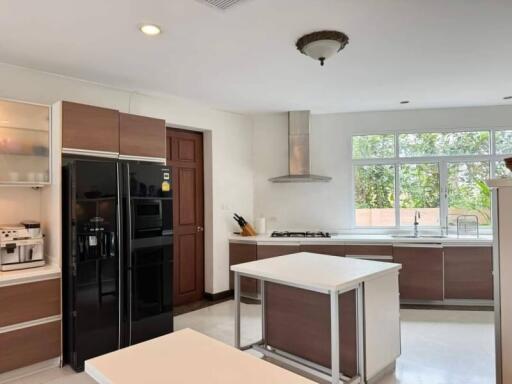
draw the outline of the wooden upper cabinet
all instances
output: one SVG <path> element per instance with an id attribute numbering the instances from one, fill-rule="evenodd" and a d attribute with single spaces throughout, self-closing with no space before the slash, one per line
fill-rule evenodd
<path id="1" fill-rule="evenodd" d="M 119 112 L 115 110 L 65 101 L 62 104 L 62 147 L 66 149 L 72 149 L 119 153 Z"/>
<path id="2" fill-rule="evenodd" d="M 164 120 L 135 115 L 123 113 L 120 113 L 120 155 L 144 157 L 166 158 L 166 128 Z"/>

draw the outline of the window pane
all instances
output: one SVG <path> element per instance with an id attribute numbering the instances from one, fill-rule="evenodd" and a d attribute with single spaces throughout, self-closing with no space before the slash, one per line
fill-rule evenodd
<path id="1" fill-rule="evenodd" d="M 426 156 L 441 155 L 440 151 L 442 139 L 442 135 L 439 133 L 416 133 L 412 134 L 399 134 L 399 153 L 400 157 L 413 157 Z"/>
<path id="2" fill-rule="evenodd" d="M 466 162 L 464 163 L 448 163 L 448 211 L 450 220 L 450 224 L 455 224 L 457 216 L 462 215 L 477 215 L 480 225 L 491 225 L 491 192 L 485 181 L 489 178 L 490 172 L 489 162 Z"/>
<path id="3" fill-rule="evenodd" d="M 507 177 L 511 176 L 511 172 L 506 166 L 504 161 L 497 161 L 496 164 L 495 177 Z"/>
<path id="4" fill-rule="evenodd" d="M 395 226 L 394 194 L 395 178 L 395 167 L 392 165 L 371 165 L 367 166 L 355 166 L 355 192 L 356 226 Z"/>
<path id="5" fill-rule="evenodd" d="M 399 134 L 399 153 L 400 157 L 417 157 L 449 155 L 466 155 L 489 154 L 490 150 L 490 135 L 489 131 L 481 131 L 477 132 L 463 132 L 441 133 L 421 133 Z"/>
<path id="6" fill-rule="evenodd" d="M 512 154 L 512 130 L 504 130 L 502 131 L 496 131 L 495 134 L 496 153 L 499 154 Z"/>
<path id="7" fill-rule="evenodd" d="M 467 155 L 490 154 L 490 131 L 479 131 L 477 132 L 461 132 L 447 133 L 443 135 L 443 142 L 442 144 L 444 155 Z"/>
<path id="8" fill-rule="evenodd" d="M 420 224 L 431 226 L 440 224 L 440 190 L 439 167 L 437 163 L 430 164 L 405 164 L 400 166 L 400 225 L 412 225 L 414 221 L 414 215 L 417 210 L 421 215 Z"/>
<path id="9" fill-rule="evenodd" d="M 352 138 L 353 156 L 354 159 L 385 158 L 391 158 L 395 156 L 395 151 L 394 134 L 389 134 L 387 135 L 377 135 L 355 136 Z"/>

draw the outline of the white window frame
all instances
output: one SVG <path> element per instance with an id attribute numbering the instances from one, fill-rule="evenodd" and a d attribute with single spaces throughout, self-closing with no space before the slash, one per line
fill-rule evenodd
<path id="1" fill-rule="evenodd" d="M 394 134 L 395 156 L 387 158 L 353 159 L 351 169 L 352 191 L 351 202 L 352 218 L 351 228 L 361 230 L 385 230 L 407 228 L 411 228 L 411 225 L 401 225 L 400 220 L 400 186 L 399 177 L 400 165 L 405 164 L 409 164 L 434 163 L 439 165 L 440 201 L 440 226 L 422 226 L 423 228 L 432 229 L 437 229 L 445 227 L 448 214 L 447 177 L 448 163 L 489 161 L 490 177 L 495 177 L 496 163 L 512 155 L 512 154 L 496 154 L 495 141 L 495 131 L 512 130 L 512 127 L 505 127 L 482 128 L 467 128 L 436 130 L 398 131 L 383 131 L 376 133 L 353 134 L 351 137 L 351 155 L 353 158 L 353 137 L 358 136 L 385 135 Z M 366 165 L 393 165 L 395 168 L 395 185 L 394 189 L 395 201 L 394 205 L 395 213 L 395 226 L 356 226 L 355 181 L 355 166 L 364 166 Z M 487 131 L 490 133 L 489 138 L 489 154 L 467 155 L 454 155 L 410 157 L 399 157 L 399 135 L 404 134 L 435 133 L 476 132 L 482 131 Z"/>

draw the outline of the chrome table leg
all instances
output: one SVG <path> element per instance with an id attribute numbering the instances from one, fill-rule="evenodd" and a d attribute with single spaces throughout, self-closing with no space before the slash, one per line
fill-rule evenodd
<path id="1" fill-rule="evenodd" d="M 331 373 L 332 377 L 331 384 L 339 384 L 340 372 L 340 348 L 339 325 L 339 295 L 337 291 L 330 291 L 330 301 L 331 323 Z"/>
<path id="2" fill-rule="evenodd" d="M 241 345 L 241 341 L 240 337 L 241 333 L 241 329 L 240 296 L 240 276 L 238 272 L 234 272 L 234 283 L 235 299 L 234 297 L 235 305 L 235 347 L 240 350 Z"/>

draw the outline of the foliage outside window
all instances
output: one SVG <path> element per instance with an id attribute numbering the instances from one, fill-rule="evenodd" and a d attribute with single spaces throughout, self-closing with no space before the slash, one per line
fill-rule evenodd
<path id="1" fill-rule="evenodd" d="M 480 162 L 472 162 L 448 163 L 448 177 L 447 181 L 448 193 L 448 213 L 450 218 L 460 215 L 473 215 L 477 216 L 481 225 L 489 226 L 491 223 L 491 192 L 485 181 L 490 177 L 490 171 L 489 162 L 484 161 Z"/>
<path id="2" fill-rule="evenodd" d="M 468 155 L 489 154 L 490 150 L 490 131 L 477 131 L 475 132 L 462 132 L 440 133 L 417 133 L 399 134 L 400 157 L 417 157 L 463 155 Z"/>
<path id="3" fill-rule="evenodd" d="M 394 192 L 395 178 L 395 168 L 391 165 L 370 165 L 366 166 L 355 166 L 356 225 L 361 226 L 395 226 Z"/>
<path id="4" fill-rule="evenodd" d="M 499 154 L 512 154 L 512 130 L 501 130 L 495 132 L 495 143 L 496 153 Z"/>
<path id="5" fill-rule="evenodd" d="M 395 156 L 394 134 L 389 134 L 385 135 L 378 135 L 356 136 L 352 137 L 353 155 L 354 159 L 386 158 L 391 158 Z"/>
<path id="6" fill-rule="evenodd" d="M 438 164 L 425 163 L 427 164 L 402 164 L 400 167 L 400 224 L 413 224 L 415 211 L 418 211 L 421 215 L 423 225 L 440 225 L 440 181 Z"/>
<path id="7" fill-rule="evenodd" d="M 354 136 L 352 141 L 353 149 L 355 200 L 355 226 L 372 227 L 390 227 L 404 225 L 412 225 L 415 211 L 420 211 L 422 218 L 419 222 L 425 226 L 443 226 L 448 222 L 453 225 L 458 215 L 476 215 L 481 225 L 491 225 L 491 193 L 485 182 L 490 176 L 499 177 L 511 174 L 502 162 L 507 153 L 512 154 L 512 130 L 481 130 L 479 131 L 377 134 L 365 136 Z"/>

